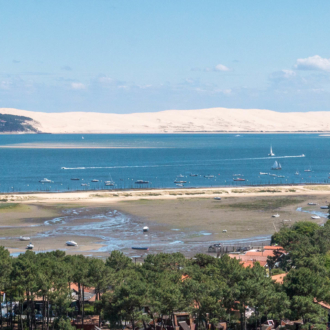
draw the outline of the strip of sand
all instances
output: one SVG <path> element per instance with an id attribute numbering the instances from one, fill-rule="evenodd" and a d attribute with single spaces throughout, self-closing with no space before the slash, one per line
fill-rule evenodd
<path id="1" fill-rule="evenodd" d="M 126 200 L 148 199 L 152 200 L 185 198 L 225 196 L 245 197 L 268 196 L 274 196 L 311 195 L 322 195 L 326 196 L 330 194 L 330 185 L 306 185 L 302 186 L 286 185 L 281 186 L 247 187 L 234 188 L 232 187 L 224 188 L 201 188 L 179 189 L 152 189 L 130 190 L 110 191 L 108 192 L 103 190 L 99 191 L 82 191 L 70 192 L 48 193 L 25 193 L 1 194 L 1 199 L 16 202 L 38 202 L 57 203 L 61 202 L 68 203 L 76 202 L 101 203 L 110 201 L 115 202 Z"/>

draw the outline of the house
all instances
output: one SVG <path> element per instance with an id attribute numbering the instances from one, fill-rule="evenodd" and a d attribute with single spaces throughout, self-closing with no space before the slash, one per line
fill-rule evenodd
<path id="1" fill-rule="evenodd" d="M 283 281 L 287 274 L 288 273 L 283 273 L 285 274 L 280 274 L 271 276 L 272 280 L 276 282 L 274 283 L 283 284 Z"/>
<path id="2" fill-rule="evenodd" d="M 263 267 L 267 267 L 268 256 L 269 257 L 273 257 L 278 258 L 285 253 L 284 249 L 280 246 L 266 246 L 261 250 L 250 250 L 243 254 L 229 254 L 228 256 L 232 258 L 237 258 L 235 259 L 241 260 L 241 264 L 245 267 L 249 267 L 249 266 L 253 267 L 253 266 L 257 261 Z"/>

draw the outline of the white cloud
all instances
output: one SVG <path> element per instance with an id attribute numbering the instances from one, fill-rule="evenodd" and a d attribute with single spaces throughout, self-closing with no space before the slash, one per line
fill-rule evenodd
<path id="1" fill-rule="evenodd" d="M 297 59 L 296 63 L 294 67 L 295 69 L 302 70 L 313 70 L 326 71 L 330 71 L 330 59 L 324 58 L 318 55 L 317 55 L 302 59 Z"/>
<path id="2" fill-rule="evenodd" d="M 115 83 L 115 80 L 106 76 L 102 76 L 98 78 L 98 81 L 102 84 L 111 84 Z"/>
<path id="3" fill-rule="evenodd" d="M 77 90 L 81 90 L 86 89 L 86 88 L 85 84 L 81 83 L 77 83 L 78 82 L 74 83 L 71 83 L 71 88 Z"/>
<path id="4" fill-rule="evenodd" d="M 224 65 L 223 64 L 219 64 L 215 66 L 214 70 L 217 71 L 230 71 L 230 69 Z"/>
<path id="5" fill-rule="evenodd" d="M 294 78 L 296 77 L 296 72 L 295 72 L 292 70 L 284 70 L 286 69 L 274 72 L 269 76 L 270 80 L 278 82 L 280 81 L 293 79 Z"/>

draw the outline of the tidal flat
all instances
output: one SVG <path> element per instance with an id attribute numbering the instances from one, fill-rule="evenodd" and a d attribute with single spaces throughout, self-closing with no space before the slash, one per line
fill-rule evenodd
<path id="1" fill-rule="evenodd" d="M 75 193 L 75 198 L 67 194 L 67 198 L 59 198 L 52 194 L 46 194 L 31 196 L 24 195 L 6 196 L 8 202 L 0 202 L 0 244 L 10 249 L 13 255 L 24 252 L 27 242 L 18 240 L 20 236 L 29 236 L 35 247 L 35 251 L 39 252 L 60 249 L 69 254 L 80 253 L 104 258 L 113 250 L 120 250 L 131 256 L 141 255 L 141 251 L 132 250 L 132 247 L 149 247 L 149 253 L 170 252 L 181 252 L 188 256 L 198 253 L 207 253 L 209 245 L 220 242 L 229 245 L 256 245 L 267 244 L 272 234 L 283 226 L 291 225 L 297 221 L 313 221 L 320 224 L 326 222 L 327 210 L 320 210 L 320 205 L 327 205 L 327 194 L 323 191 L 314 190 L 308 191 L 302 189 L 298 194 L 286 188 L 276 187 L 280 192 L 260 192 L 246 188 L 243 192 L 212 190 L 169 191 L 166 196 L 163 191 L 155 190 L 138 195 L 137 192 L 124 192 L 120 194 L 105 195 L 100 193 L 90 194 L 85 199 L 83 194 Z M 78 247 L 67 247 L 65 241 L 74 240 L 78 243 Z M 142 232 L 143 226 L 149 226 L 149 233 Z M 313 214 L 321 215 L 320 219 L 310 219 Z M 316 206 L 307 206 L 310 201 L 316 202 Z M 221 200 L 215 200 L 214 196 L 221 196 Z M 279 214 L 279 218 L 272 218 L 273 214 Z"/>

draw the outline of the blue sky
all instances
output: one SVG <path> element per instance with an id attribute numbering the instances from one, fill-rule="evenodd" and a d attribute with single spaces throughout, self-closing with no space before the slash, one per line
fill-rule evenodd
<path id="1" fill-rule="evenodd" d="M 50 112 L 81 111 L 124 113 L 157 111 L 171 109 L 194 109 L 214 107 L 261 108 L 285 112 L 290 111 L 330 111 L 330 0 L 309 1 L 297 0 L 258 1 L 212 0 L 201 1 L 187 0 L 129 0 L 112 1 L 108 0 L 65 0 L 49 1 L 21 0 L 9 1 L 1 0 L 0 5 L 0 107 L 11 107 L 28 110 Z"/>

